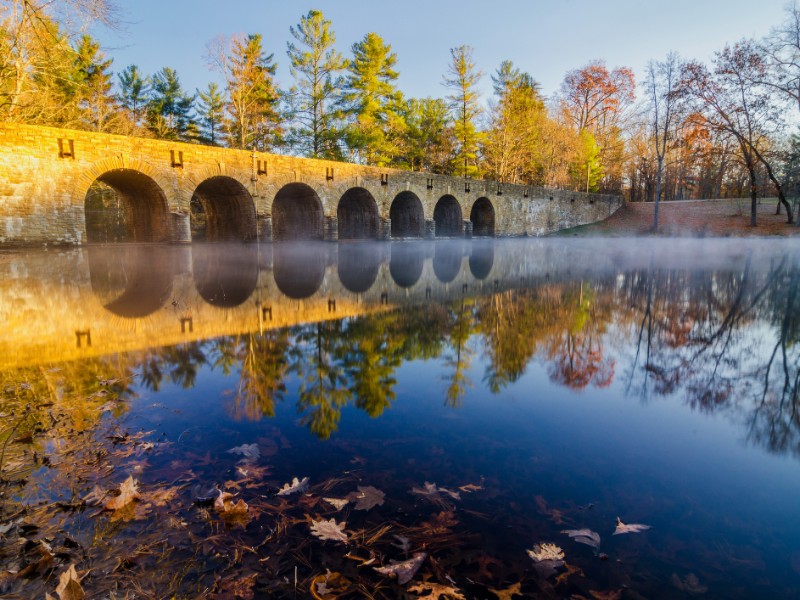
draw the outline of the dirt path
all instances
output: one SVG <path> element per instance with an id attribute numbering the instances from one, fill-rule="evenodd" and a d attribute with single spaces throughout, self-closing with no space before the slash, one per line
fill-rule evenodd
<path id="1" fill-rule="evenodd" d="M 800 235 L 800 228 L 786 223 L 785 211 L 781 210 L 781 215 L 775 215 L 776 199 L 764 199 L 758 207 L 757 224 L 755 228 L 750 226 L 750 204 L 748 199 L 702 200 L 662 202 L 660 206 L 658 235 L 670 237 L 695 236 L 734 237 L 769 236 L 789 236 Z M 651 235 L 654 203 L 629 203 L 610 218 L 602 222 L 558 232 L 564 236 L 634 236 Z"/>

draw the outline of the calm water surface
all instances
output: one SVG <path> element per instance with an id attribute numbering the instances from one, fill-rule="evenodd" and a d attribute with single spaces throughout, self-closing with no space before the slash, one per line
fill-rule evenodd
<path id="1" fill-rule="evenodd" d="M 0 253 L 0 494 L 0 596 L 24 599 L 54 594 L 60 574 L 73 564 L 92 598 L 416 598 L 800 598 L 800 346 L 800 245 L 785 241 L 560 240 L 419 243 L 161 247 L 94 247 L 85 250 Z M 425 559 L 407 583 L 375 570 L 416 556 Z M 547 543 L 560 547 L 564 557 L 544 565 L 527 552 Z M 600 543 L 580 544 L 563 531 L 594 530 Z M 617 520 L 650 528 L 614 536 Z"/>

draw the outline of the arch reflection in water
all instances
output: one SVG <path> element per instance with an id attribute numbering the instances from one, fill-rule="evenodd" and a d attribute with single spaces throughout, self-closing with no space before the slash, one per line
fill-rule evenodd
<path id="1" fill-rule="evenodd" d="M 469 267 L 472 274 L 477 280 L 482 280 L 487 278 L 491 272 L 494 262 L 494 241 L 474 241 L 471 247 L 471 252 L 469 260 Z"/>
<path id="2" fill-rule="evenodd" d="M 318 291 L 324 280 L 326 266 L 328 265 L 331 245 L 323 243 L 297 243 L 286 242 L 273 244 L 273 276 L 278 289 L 286 296 L 293 299 L 304 299 L 312 296 Z"/>
<path id="3" fill-rule="evenodd" d="M 386 244 L 363 243 L 353 242 L 355 243 L 339 244 L 338 249 L 337 265 L 339 278 L 343 286 L 349 291 L 355 293 L 362 293 L 368 291 L 377 279 L 381 263 L 386 259 Z"/>
<path id="4" fill-rule="evenodd" d="M 462 257 L 464 253 L 464 243 L 457 241 L 452 241 L 448 242 L 436 242 L 433 263 L 433 268 L 436 278 L 443 283 L 451 283 L 458 275 L 461 268 Z"/>
<path id="5" fill-rule="evenodd" d="M 153 246 L 126 246 L 106 247 L 91 247 L 87 250 L 92 290 L 105 309 L 120 317 L 133 319 L 145 317 L 154 313 L 163 307 L 172 294 L 173 282 L 178 262 L 176 253 L 189 249 L 169 249 Z"/>
<path id="6" fill-rule="evenodd" d="M 209 304 L 222 308 L 232 308 L 243 304 L 255 291 L 258 280 L 258 246 L 237 244 L 235 245 L 195 245 L 192 249 L 194 281 L 199 295 Z"/>
<path id="7" fill-rule="evenodd" d="M 398 286 L 406 288 L 414 286 L 419 280 L 422 274 L 427 247 L 427 244 L 415 242 L 396 242 L 391 244 L 390 269 L 391 277 Z"/>

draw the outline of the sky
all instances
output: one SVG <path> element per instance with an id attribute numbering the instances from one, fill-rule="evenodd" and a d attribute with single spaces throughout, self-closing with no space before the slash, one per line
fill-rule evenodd
<path id="1" fill-rule="evenodd" d="M 120 0 L 123 24 L 117 31 L 97 30 L 92 33 L 100 40 L 107 55 L 114 59 L 113 70 L 118 73 L 128 64 L 137 64 L 144 73 L 153 73 L 165 66 L 176 68 L 185 90 L 204 89 L 210 81 L 220 82 L 220 77 L 209 70 L 205 59 L 207 42 L 218 35 L 262 33 L 265 50 L 278 62 L 277 84 L 283 89 L 292 85 L 285 48 L 290 38 L 289 28 L 311 9 L 321 10 L 332 23 L 337 48 L 348 58 L 351 46 L 372 31 L 379 33 L 398 55 L 399 87 L 407 97 L 446 96 L 442 81 L 453 46 L 471 45 L 478 68 L 485 73 L 481 86 L 485 100 L 491 93 L 491 75 L 506 58 L 541 82 L 545 96 L 556 93 L 566 73 L 596 59 L 604 59 L 608 67 L 629 66 L 641 82 L 648 60 L 662 58 L 670 51 L 676 51 L 683 57 L 708 61 L 715 51 L 744 37 L 763 37 L 783 19 L 785 0 L 528 0 L 405 0 L 393 2 L 374 0 L 227 0 Z"/>

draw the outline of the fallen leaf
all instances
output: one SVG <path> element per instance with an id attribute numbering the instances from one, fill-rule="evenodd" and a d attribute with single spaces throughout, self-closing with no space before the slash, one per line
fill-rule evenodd
<path id="1" fill-rule="evenodd" d="M 536 544 L 532 549 L 527 551 L 530 558 L 534 561 L 534 565 L 537 571 L 542 578 L 546 579 L 556 573 L 556 569 L 564 565 L 564 552 L 559 546 L 550 543 Z"/>
<path id="2" fill-rule="evenodd" d="M 469 493 L 482 490 L 484 489 L 482 486 L 473 484 L 467 484 L 459 487 L 459 490 L 466 493 Z"/>
<path id="3" fill-rule="evenodd" d="M 693 573 L 688 574 L 683 580 L 676 573 L 672 573 L 671 580 L 672 584 L 678 589 L 690 595 L 698 595 L 705 594 L 708 590 L 707 586 L 701 585 L 697 576 Z"/>
<path id="4" fill-rule="evenodd" d="M 55 591 L 60 600 L 84 600 L 85 596 L 85 592 L 80 584 L 80 579 L 78 576 L 74 565 L 71 565 L 59 578 L 59 583 Z"/>
<path id="5" fill-rule="evenodd" d="M 248 505 L 241 499 L 234 503 L 235 496 L 233 494 L 220 490 L 214 504 L 215 509 L 220 513 L 227 516 L 237 516 L 246 515 L 249 509 Z"/>
<path id="6" fill-rule="evenodd" d="M 456 500 L 460 500 L 460 493 L 452 491 L 446 488 L 438 487 L 435 483 L 425 482 L 423 488 L 412 488 L 411 492 L 418 495 L 431 497 L 435 497 L 441 494 L 445 494 Z"/>
<path id="7" fill-rule="evenodd" d="M 245 577 L 240 575 L 223 580 L 218 583 L 220 591 L 225 592 L 231 595 L 228 597 L 237 598 L 243 600 L 252 600 L 256 597 L 253 588 L 257 582 L 258 573 L 254 573 Z"/>
<path id="8" fill-rule="evenodd" d="M 492 588 L 488 588 L 491 592 L 497 596 L 498 600 L 513 600 L 512 596 L 518 595 L 522 595 L 521 588 L 521 584 L 519 582 L 503 590 L 500 590 Z"/>
<path id="9" fill-rule="evenodd" d="M 557 586 L 566 583 L 567 581 L 572 575 L 577 574 L 583 576 L 584 574 L 582 569 L 578 567 L 573 566 L 566 562 L 564 565 L 566 572 L 560 574 L 556 577 L 555 584 Z"/>
<path id="10" fill-rule="evenodd" d="M 392 545 L 402 550 L 407 553 L 411 550 L 411 543 L 408 537 L 398 535 L 394 535 L 393 537 L 398 540 L 398 543 L 393 543 Z"/>
<path id="11" fill-rule="evenodd" d="M 311 533 L 316 537 L 322 540 L 338 541 L 346 544 L 349 540 L 348 534 L 344 530 L 346 522 L 337 523 L 334 519 L 327 520 L 323 519 L 319 521 L 312 521 L 311 527 Z"/>
<path id="12" fill-rule="evenodd" d="M 623 590 L 616 590 L 612 591 L 603 592 L 595 591 L 590 591 L 590 595 L 596 600 L 620 600 Z"/>
<path id="13" fill-rule="evenodd" d="M 260 456 L 260 452 L 258 444 L 246 444 L 239 446 L 233 448 L 227 451 L 227 453 L 238 454 L 248 459 L 258 459 Z"/>
<path id="14" fill-rule="evenodd" d="M 414 554 L 412 558 L 403 562 L 392 561 L 392 565 L 381 567 L 375 567 L 374 570 L 388 577 L 397 577 L 399 585 L 404 585 L 412 579 L 427 557 L 427 553 L 423 552 L 419 552 Z"/>
<path id="15" fill-rule="evenodd" d="M 133 476 L 129 476 L 127 480 L 120 485 L 119 495 L 111 499 L 104 507 L 108 510 L 119 510 L 140 497 L 140 494 L 138 490 L 138 481 L 133 478 Z"/>
<path id="16" fill-rule="evenodd" d="M 355 510 L 369 510 L 376 506 L 384 505 L 385 493 L 372 486 L 361 487 L 363 486 L 358 486 L 358 491 L 350 493 L 347 497 L 348 500 L 355 502 Z"/>
<path id="17" fill-rule="evenodd" d="M 173 501 L 178 495 L 180 488 L 178 487 L 172 487 L 168 488 L 160 489 L 142 495 L 140 499 L 144 502 L 148 502 L 157 507 L 165 507 Z"/>
<path id="18" fill-rule="evenodd" d="M 341 511 L 343 507 L 351 502 L 347 499 L 326 498 L 328 497 L 322 499 L 334 507 L 337 511 Z"/>
<path id="19" fill-rule="evenodd" d="M 639 533 L 643 531 L 652 528 L 648 525 L 638 524 L 627 524 L 623 523 L 619 517 L 617 517 L 617 525 L 613 535 L 625 534 L 632 533 Z"/>
<path id="20" fill-rule="evenodd" d="M 589 529 L 581 529 L 577 530 L 562 530 L 561 533 L 568 535 L 577 542 L 587 545 L 597 550 L 599 547 L 601 542 L 601 538 L 599 534 Z"/>
<path id="21" fill-rule="evenodd" d="M 277 494 L 279 496 L 287 496 L 296 493 L 304 492 L 308 489 L 309 477 L 304 477 L 301 481 L 296 477 L 294 477 L 291 483 L 285 484 Z"/>
<path id="22" fill-rule="evenodd" d="M 437 600 L 445 599 L 456 600 L 466 600 L 465 596 L 461 594 L 458 588 L 429 582 L 425 582 L 409 587 L 407 591 L 419 593 L 418 598 Z"/>
<path id="23" fill-rule="evenodd" d="M 310 589 L 313 597 L 317 600 L 335 600 L 346 593 L 352 585 L 351 581 L 339 573 L 328 570 L 325 574 L 319 574 L 312 579 Z"/>

